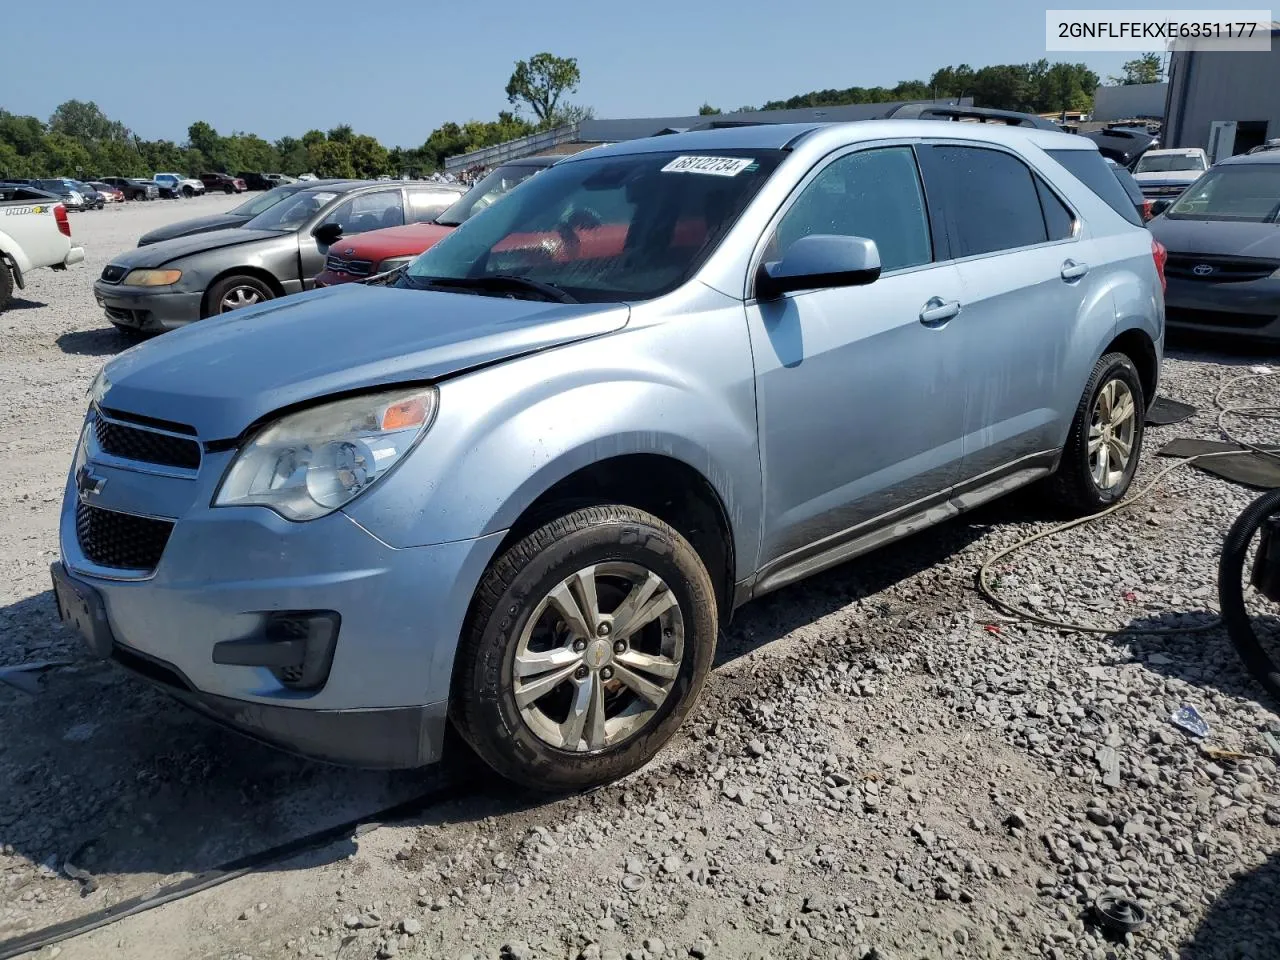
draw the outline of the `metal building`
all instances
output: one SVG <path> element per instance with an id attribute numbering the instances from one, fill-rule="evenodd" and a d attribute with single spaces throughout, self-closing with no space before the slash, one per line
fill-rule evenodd
<path id="1" fill-rule="evenodd" d="M 1162 147 L 1200 147 L 1209 152 L 1211 162 L 1245 152 L 1269 139 L 1280 138 L 1280 22 L 1271 22 L 1271 46 L 1270 52 L 1218 51 L 1175 51 L 1171 54 Z"/>

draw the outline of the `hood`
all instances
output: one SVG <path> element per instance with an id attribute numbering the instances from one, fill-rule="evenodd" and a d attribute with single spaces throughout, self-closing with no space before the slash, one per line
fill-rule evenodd
<path id="1" fill-rule="evenodd" d="M 1255 223 L 1209 220 L 1173 219 L 1162 214 L 1147 224 L 1152 234 L 1172 253 L 1223 255 L 1280 259 L 1280 225 L 1273 223 Z"/>
<path id="2" fill-rule="evenodd" d="M 111 264 L 133 268 L 157 267 L 184 257 L 211 250 L 268 239 L 278 239 L 285 234 L 279 232 L 230 228 L 181 236 L 140 247 L 112 259 Z"/>
<path id="3" fill-rule="evenodd" d="M 414 255 L 424 252 L 456 228 L 429 223 L 418 223 L 404 226 L 381 229 L 358 235 L 348 240 L 340 239 L 330 247 L 330 252 L 345 259 L 357 259 L 378 261 L 391 257 Z"/>
<path id="4" fill-rule="evenodd" d="M 245 215 L 221 214 L 192 219 L 162 227 L 143 235 L 138 242 L 137 246 L 144 246 L 175 238 L 241 226 L 251 218 Z"/>
<path id="5" fill-rule="evenodd" d="M 105 367 L 109 385 L 102 403 L 106 407 L 194 426 L 203 440 L 233 438 L 257 420 L 285 406 L 340 392 L 443 377 L 468 368 L 615 331 L 626 325 L 630 308 L 615 304 L 562 304 L 497 297 L 349 284 L 292 296 L 190 325 L 124 351 Z"/>
<path id="6" fill-rule="evenodd" d="M 1133 174 L 1138 183 L 1165 183 L 1190 184 L 1203 175 L 1204 171 L 1195 170 L 1187 171 L 1152 171 Z"/>

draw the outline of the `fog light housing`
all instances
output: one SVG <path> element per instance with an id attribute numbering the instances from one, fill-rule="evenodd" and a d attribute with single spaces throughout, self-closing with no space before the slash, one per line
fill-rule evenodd
<path id="1" fill-rule="evenodd" d="M 276 611 L 264 614 L 262 629 L 250 637 L 220 642 L 213 647 L 213 662 L 222 665 L 265 667 L 287 689 L 313 692 L 324 686 L 331 668 L 341 619 L 336 611 Z"/>

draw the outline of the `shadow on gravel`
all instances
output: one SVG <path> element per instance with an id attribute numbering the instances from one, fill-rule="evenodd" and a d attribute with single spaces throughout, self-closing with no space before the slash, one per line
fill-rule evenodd
<path id="1" fill-rule="evenodd" d="M 1264 864 L 1250 871 L 1241 871 L 1224 893 L 1216 899 L 1191 937 L 1179 949 L 1180 960 L 1234 960 L 1238 958 L 1274 958 L 1280 956 L 1280 861 L 1280 855 L 1272 854 Z"/>
<path id="2" fill-rule="evenodd" d="M 1280 359 L 1280 344 L 1251 341 L 1236 337 L 1195 334 L 1168 329 L 1167 334 L 1165 357 L 1174 359 L 1194 361 L 1209 361 L 1226 366 L 1244 366 Z"/>
<path id="3" fill-rule="evenodd" d="M 1114 644 L 1126 646 L 1132 651 L 1133 661 L 1156 673 L 1181 680 L 1196 687 L 1215 690 L 1230 697 L 1253 701 L 1274 710 L 1277 706 L 1249 673 L 1223 627 L 1202 632 L 1147 636 L 1120 634 L 1113 638 Z M 1126 624 L 1126 629 L 1183 629 L 1216 620 L 1216 614 L 1209 611 L 1168 612 L 1135 619 Z M 1254 618 L 1255 630 L 1268 646 L 1273 657 L 1280 653 L 1280 618 L 1268 616 Z"/>
<path id="4" fill-rule="evenodd" d="M 93 356 L 105 356 L 117 354 L 137 342 L 111 327 L 111 328 L 69 332 L 57 337 L 55 342 L 64 353 L 76 355 Z"/>
<path id="5" fill-rule="evenodd" d="M 19 297 L 13 297 L 5 308 L 5 312 L 9 312 L 46 307 L 47 303 L 27 299 Z"/>

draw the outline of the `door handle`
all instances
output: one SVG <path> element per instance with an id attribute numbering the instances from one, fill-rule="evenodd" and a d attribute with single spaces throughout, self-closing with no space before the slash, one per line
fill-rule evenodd
<path id="1" fill-rule="evenodd" d="M 919 319 L 922 324 L 928 327 L 941 327 L 960 313 L 961 307 L 958 300 L 945 301 L 938 297 L 933 297 L 928 300 L 920 311 Z"/>
<path id="2" fill-rule="evenodd" d="M 1089 269 L 1087 264 L 1068 259 L 1063 264 L 1061 270 L 1061 276 L 1063 280 L 1069 282 L 1077 280 L 1086 275 Z"/>

